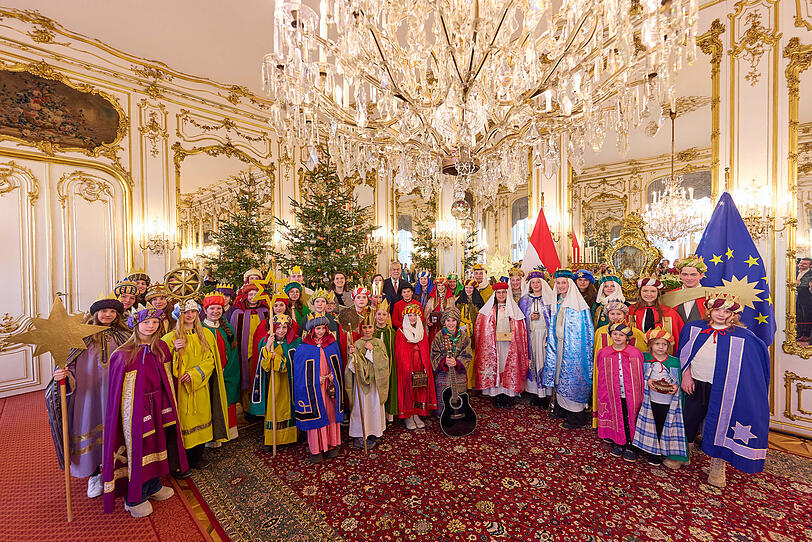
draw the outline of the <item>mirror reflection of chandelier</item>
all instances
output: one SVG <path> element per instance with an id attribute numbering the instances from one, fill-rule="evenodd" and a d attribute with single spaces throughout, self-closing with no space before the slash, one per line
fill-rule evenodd
<path id="1" fill-rule="evenodd" d="M 694 200 L 693 188 L 684 188 L 683 183 L 683 177 L 675 174 L 675 133 L 674 122 L 676 115 L 675 110 L 670 110 L 669 114 L 671 121 L 671 175 L 665 179 L 665 185 L 662 191 L 653 193 L 651 203 L 647 204 L 644 214 L 645 230 L 647 235 L 656 245 L 670 248 L 672 253 L 678 245 L 690 242 L 691 236 L 703 231 L 709 219 L 711 211 L 711 205 L 709 200 Z"/>
<path id="2" fill-rule="evenodd" d="M 629 130 L 640 125 L 652 136 L 662 123 L 663 104 L 673 103 L 675 78 L 683 63 L 694 61 L 698 1 L 688 0 L 320 0 L 318 13 L 303 1 L 282 1 L 275 12 L 273 50 L 263 58 L 263 83 L 273 102 L 269 122 L 285 140 L 313 148 L 326 143 L 343 176 L 375 169 L 394 172 L 396 187 L 403 193 L 420 187 L 426 197 L 454 178 L 477 197 L 494 193 L 501 184 L 512 190 L 527 177 L 531 151 L 533 163 L 554 169 L 560 157 L 558 133 L 569 133 L 569 161 L 580 171 L 585 144 L 600 150 L 607 130 L 615 129 L 619 151 L 627 151 Z"/>

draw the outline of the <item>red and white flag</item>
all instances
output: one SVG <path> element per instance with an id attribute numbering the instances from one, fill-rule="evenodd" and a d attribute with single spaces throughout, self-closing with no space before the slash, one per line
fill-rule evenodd
<path id="1" fill-rule="evenodd" d="M 522 271 L 527 273 L 541 264 L 545 267 L 548 273 L 552 273 L 561 267 L 560 260 L 545 216 L 542 208 L 539 213 L 529 240 L 522 264 Z"/>
<path id="2" fill-rule="evenodd" d="M 572 236 L 572 246 L 573 262 L 580 262 L 581 258 L 580 245 L 575 233 L 573 229 Z"/>

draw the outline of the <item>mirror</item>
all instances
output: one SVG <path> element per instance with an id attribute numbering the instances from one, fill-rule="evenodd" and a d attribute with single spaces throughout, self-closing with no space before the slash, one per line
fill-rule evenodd
<path id="1" fill-rule="evenodd" d="M 789 160 L 788 183 L 790 187 L 797 183 L 797 206 L 794 210 L 797 223 L 794 232 L 791 224 L 788 229 L 787 296 L 786 338 L 783 347 L 785 352 L 808 358 L 812 357 L 812 348 L 810 344 L 812 333 L 812 247 L 812 93 L 812 70 L 808 69 L 812 55 L 812 45 L 801 44 L 798 38 L 792 38 L 784 51 L 784 56 L 790 59 L 786 71 L 789 105 Z"/>

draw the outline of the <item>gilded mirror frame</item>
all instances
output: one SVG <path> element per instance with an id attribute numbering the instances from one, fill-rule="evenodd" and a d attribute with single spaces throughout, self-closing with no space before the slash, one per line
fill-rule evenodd
<path id="1" fill-rule="evenodd" d="M 789 59 L 785 72 L 788 95 L 788 169 L 787 173 L 788 191 L 791 201 L 797 201 L 798 183 L 798 156 L 799 108 L 800 75 L 812 65 L 812 45 L 801 45 L 799 38 L 795 37 L 788 42 L 783 52 L 783 57 Z M 804 359 L 812 358 L 812 346 L 801 346 L 796 341 L 796 313 L 795 308 L 797 288 L 795 280 L 797 249 L 796 241 L 797 229 L 797 206 L 790 205 L 787 220 L 786 303 L 786 318 L 785 339 L 782 346 L 785 353 L 799 356 Z"/>

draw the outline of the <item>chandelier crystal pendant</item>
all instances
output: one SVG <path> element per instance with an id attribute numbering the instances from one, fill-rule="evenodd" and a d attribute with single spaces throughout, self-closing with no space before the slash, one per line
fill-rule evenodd
<path id="1" fill-rule="evenodd" d="M 709 201 L 705 202 L 694 199 L 693 188 L 686 189 L 683 185 L 683 177 L 675 175 L 675 132 L 674 121 L 677 115 L 673 109 L 668 112 L 671 120 L 671 175 L 665 179 L 665 186 L 661 192 L 652 194 L 652 202 L 646 205 L 646 209 L 643 216 L 646 233 L 654 243 L 663 246 L 669 246 L 673 251 L 679 245 L 690 241 L 691 236 L 703 231 L 709 219 L 711 210 Z"/>
<path id="2" fill-rule="evenodd" d="M 618 149 L 625 154 L 630 129 L 642 126 L 652 136 L 662 123 L 663 104 L 674 103 L 675 78 L 685 61 L 694 62 L 698 0 L 357 0 L 284 1 L 275 10 L 273 50 L 263 58 L 263 85 L 273 101 L 269 122 L 290 145 L 294 141 L 311 148 L 326 144 L 343 176 L 375 169 L 394 175 L 396 187 L 404 193 L 419 187 L 426 198 L 454 177 L 478 197 L 493 194 L 501 185 L 512 191 L 527 178 L 530 162 L 553 168 L 559 162 L 558 134 L 569 133 L 569 161 L 580 171 L 585 144 L 599 150 L 609 128 L 618 134 Z"/>

